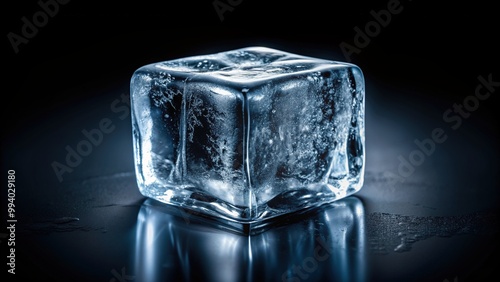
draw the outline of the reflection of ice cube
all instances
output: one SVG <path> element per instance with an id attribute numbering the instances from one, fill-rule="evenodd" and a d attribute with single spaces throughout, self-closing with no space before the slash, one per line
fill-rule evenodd
<path id="1" fill-rule="evenodd" d="M 144 195 L 173 205 L 184 206 L 206 213 L 239 221 L 249 222 L 262 220 L 281 214 L 339 199 L 358 191 L 362 187 L 364 167 L 364 83 L 361 71 L 355 65 L 301 56 L 262 47 L 252 47 L 211 55 L 192 57 L 148 65 L 137 70 L 131 80 L 132 117 L 134 134 L 137 178 L 140 190 Z"/>
<path id="2" fill-rule="evenodd" d="M 137 281 L 308 281 L 367 281 L 365 222 L 364 208 L 362 202 L 354 197 L 348 197 L 318 210 L 289 218 L 288 225 L 276 225 L 272 228 L 262 230 L 252 236 L 221 230 L 217 225 L 226 222 L 209 220 L 187 213 L 183 209 L 174 210 L 169 207 L 147 199 L 138 213 L 136 227 L 134 263 L 135 267 L 133 272 Z"/>

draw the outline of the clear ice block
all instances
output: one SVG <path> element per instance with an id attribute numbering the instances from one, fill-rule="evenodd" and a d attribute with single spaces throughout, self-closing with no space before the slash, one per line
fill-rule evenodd
<path id="1" fill-rule="evenodd" d="M 245 223 L 260 222 L 273 217 L 338 200 L 356 192 L 362 188 L 365 162 L 364 145 L 364 81 L 361 69 L 351 64 L 303 56 L 263 47 L 250 47 L 210 55 L 196 56 L 151 64 L 138 68 L 131 80 L 132 118 L 136 173 L 139 189 L 143 195 L 165 203 L 186 208 L 190 211 Z"/>

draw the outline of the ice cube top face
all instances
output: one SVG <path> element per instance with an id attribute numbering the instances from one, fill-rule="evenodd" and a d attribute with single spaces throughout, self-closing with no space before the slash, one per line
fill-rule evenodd
<path id="1" fill-rule="evenodd" d="M 187 208 L 195 213 L 201 213 L 238 222 L 248 223 L 261 222 L 276 216 L 331 202 L 355 193 L 362 187 L 365 161 L 364 146 L 364 80 L 361 70 L 355 65 L 303 56 L 263 47 L 251 47 L 209 55 L 191 57 L 147 65 L 138 69 L 131 79 L 132 118 L 136 174 L 139 188 L 142 194 L 165 203 Z"/>

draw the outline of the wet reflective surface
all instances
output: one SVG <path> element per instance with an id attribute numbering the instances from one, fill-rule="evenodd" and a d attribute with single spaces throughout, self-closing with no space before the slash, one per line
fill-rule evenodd
<path id="1" fill-rule="evenodd" d="M 366 247 L 364 210 L 362 202 L 353 196 L 317 210 L 312 211 L 294 218 L 288 218 L 288 224 L 274 227 L 254 236 L 247 236 L 219 229 L 215 224 L 208 225 L 200 218 L 181 216 L 179 210 L 167 208 L 149 199 L 141 207 L 138 214 L 135 247 L 134 272 L 138 281 L 166 281 L 170 279 L 177 281 L 297 281 L 305 280 L 314 281 L 324 280 L 333 281 L 365 281 L 367 277 Z"/>

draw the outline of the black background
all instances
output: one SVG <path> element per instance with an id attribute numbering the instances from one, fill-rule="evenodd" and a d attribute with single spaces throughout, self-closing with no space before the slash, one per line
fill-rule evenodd
<path id="1" fill-rule="evenodd" d="M 132 72 L 145 64 L 193 55 L 213 53 L 248 46 L 262 45 L 295 53 L 342 61 L 347 60 L 339 46 L 343 42 L 354 46 L 355 26 L 363 29 L 373 18 L 369 11 L 386 9 L 388 1 L 272 1 L 244 0 L 231 11 L 226 11 L 222 22 L 211 1 L 144 1 L 136 2 L 114 1 L 72 1 L 59 6 L 59 10 L 27 43 L 19 45 L 19 53 L 15 52 L 7 36 L 11 32 L 21 35 L 22 17 L 30 19 L 40 8 L 36 1 L 9 1 L 2 6 L 3 61 L 3 80 L 2 156 L 2 174 L 13 167 L 22 172 L 23 154 L 15 154 L 16 144 L 36 143 L 36 138 L 47 128 L 71 128 L 71 122 L 66 119 L 69 112 L 84 119 L 99 100 L 108 95 L 104 107 L 120 93 L 127 93 Z M 400 116 L 414 126 L 406 134 L 408 140 L 428 137 L 432 129 L 443 125 L 441 115 L 455 103 L 461 103 L 468 95 L 473 95 L 478 82 L 477 77 L 492 75 L 494 81 L 500 81 L 498 30 L 498 11 L 494 5 L 486 2 L 439 4 L 429 1 L 401 1 L 402 12 L 392 16 L 389 24 L 381 29 L 358 54 L 352 54 L 351 61 L 363 70 L 367 84 L 366 99 L 379 112 L 392 112 L 384 118 L 398 120 Z M 490 156 L 484 163 L 489 164 L 498 162 L 498 131 L 497 112 L 499 87 L 464 123 L 472 129 L 466 137 L 475 140 L 472 147 L 464 141 L 455 152 L 481 150 L 481 156 Z M 484 259 L 473 274 L 488 277 L 494 273 L 493 256 Z M 36 183 L 37 189 L 48 189 L 44 184 L 56 182 L 49 165 L 55 157 L 47 156 L 42 166 L 47 168 L 47 181 Z M 467 179 L 467 168 L 476 166 L 466 161 L 463 170 L 449 172 L 446 178 Z M 367 141 L 380 139 L 386 132 L 371 131 L 372 135 L 367 135 Z M 116 171 L 131 170 L 134 164 L 125 161 Z M 486 171 L 491 175 L 498 174 L 498 168 L 495 164 Z M 497 190 L 498 176 L 492 176 L 489 183 Z M 496 192 L 488 205 L 495 206 L 499 199 Z M 65 141 L 65 131 L 60 131 L 54 137 Z M 2 215 L 5 211 L 5 193 L 2 193 Z M 460 154 L 454 154 L 451 161 L 460 161 Z"/>

